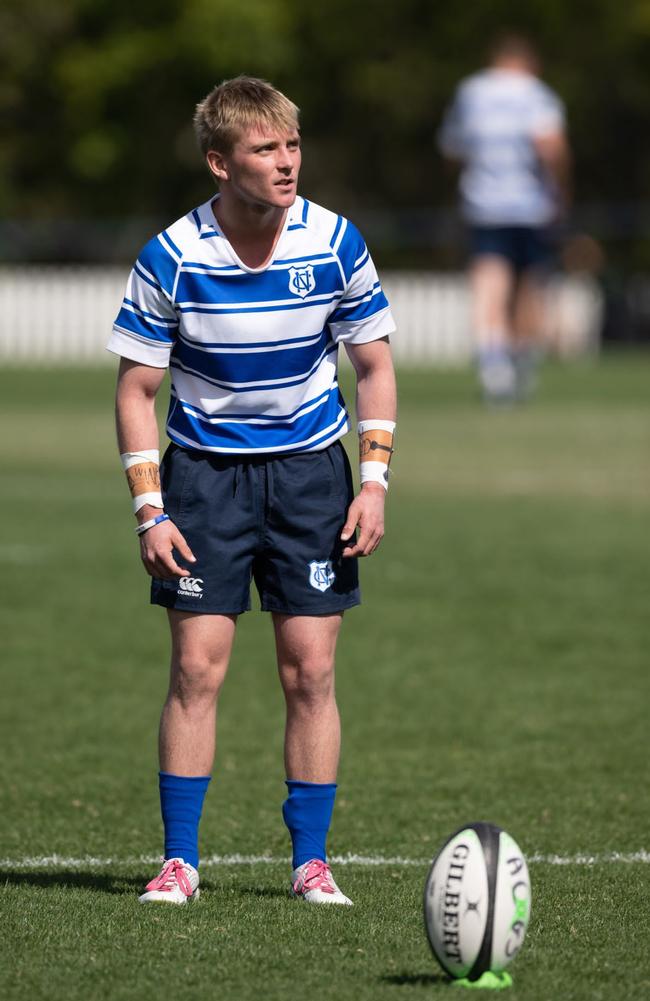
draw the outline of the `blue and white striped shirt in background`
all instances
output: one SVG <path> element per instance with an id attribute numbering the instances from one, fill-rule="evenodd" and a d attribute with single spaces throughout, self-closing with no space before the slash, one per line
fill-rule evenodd
<path id="1" fill-rule="evenodd" d="M 170 226 L 144 247 L 129 277 L 125 297 L 107 349 L 126 358 L 155 367 L 170 367 L 171 397 L 167 425 L 168 436 L 180 446 L 224 453 L 292 452 L 323 449 L 348 431 L 348 415 L 337 381 L 338 343 L 366 343 L 389 335 L 396 329 L 372 261 L 359 231 L 348 220 L 299 197 L 289 211 L 270 264 L 254 270 L 240 261 L 216 223 L 211 199 Z"/>
<path id="2" fill-rule="evenodd" d="M 533 143 L 533 138 L 563 131 L 565 124 L 564 106 L 558 96 L 534 75 L 505 69 L 491 68 L 473 75 L 460 83 L 445 115 L 439 135 L 439 144 L 443 154 L 464 162 L 460 185 L 462 215 L 469 224 L 480 226 L 544 226 L 551 222 L 556 212 L 557 196 L 551 178 L 542 168 Z"/>

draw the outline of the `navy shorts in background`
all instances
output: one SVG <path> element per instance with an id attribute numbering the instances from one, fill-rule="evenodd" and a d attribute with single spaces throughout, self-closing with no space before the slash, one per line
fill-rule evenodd
<path id="1" fill-rule="evenodd" d="M 151 602 L 170 608 L 203 613 L 237 614 L 250 609 L 250 582 L 254 578 L 263 610 L 298 615 L 318 615 L 336 613 L 360 603 L 357 558 L 341 558 L 343 545 L 339 538 L 353 494 L 350 466 L 343 445 L 337 442 L 322 451 L 288 454 L 236 456 L 185 449 L 171 443 L 161 463 L 161 481 L 165 510 L 185 537 L 197 561 L 189 566 L 192 577 L 169 581 L 152 580 Z M 185 561 L 175 552 L 176 561 L 185 566 Z"/>
<path id="2" fill-rule="evenodd" d="M 469 230 L 469 254 L 471 258 L 483 255 L 496 255 L 506 258 L 518 273 L 531 268 L 541 268 L 551 266 L 554 255 L 554 233 L 549 227 L 508 226 L 472 226 Z"/>

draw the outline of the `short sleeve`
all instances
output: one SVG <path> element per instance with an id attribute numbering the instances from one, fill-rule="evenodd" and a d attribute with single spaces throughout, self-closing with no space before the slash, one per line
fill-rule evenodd
<path id="1" fill-rule="evenodd" d="M 541 136 L 564 131 L 566 124 L 566 118 L 564 104 L 556 94 L 546 86 L 541 86 L 538 90 L 531 108 L 528 122 L 530 134 L 534 136 Z"/>
<path id="2" fill-rule="evenodd" d="M 331 244 L 338 258 L 345 282 L 345 290 L 335 309 L 327 320 L 334 342 L 365 343 L 385 337 L 396 330 L 388 302 L 381 286 L 374 264 L 362 237 L 354 225 L 339 217 L 342 233 L 337 234 Z"/>
<path id="3" fill-rule="evenodd" d="M 163 233 L 151 240 L 142 250 L 130 274 L 121 308 L 115 321 L 107 349 L 123 357 L 154 367 L 167 368 L 178 329 L 178 317 L 173 304 L 173 292 L 180 259 L 180 252 Z"/>

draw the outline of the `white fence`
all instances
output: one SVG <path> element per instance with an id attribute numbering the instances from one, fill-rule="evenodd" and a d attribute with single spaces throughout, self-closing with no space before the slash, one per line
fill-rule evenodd
<path id="1" fill-rule="evenodd" d="M 119 309 L 127 275 L 127 268 L 101 267 L 16 266 L 0 268 L 0 364 L 102 364 L 112 360 L 105 348 L 112 322 Z M 399 329 L 392 339 L 395 359 L 402 364 L 463 365 L 471 358 L 472 347 L 468 289 L 464 276 L 451 274 L 384 272 L 381 277 Z M 550 283 L 547 292 L 548 302 L 546 340 L 552 350 L 563 357 L 575 357 L 597 349 L 603 309 L 601 291 L 589 277 L 557 278 Z"/>

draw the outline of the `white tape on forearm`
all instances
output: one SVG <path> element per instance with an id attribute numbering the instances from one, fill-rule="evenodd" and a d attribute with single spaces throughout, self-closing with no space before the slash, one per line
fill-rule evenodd
<path id="1" fill-rule="evenodd" d="M 122 453 L 120 456 L 124 471 L 136 464 L 148 462 L 159 464 L 159 449 L 149 449 L 140 451 Z"/>
<path id="2" fill-rule="evenodd" d="M 382 462 L 367 461 L 360 463 L 359 467 L 360 475 L 360 481 L 362 485 L 366 482 L 375 482 L 380 483 L 386 491 L 388 488 L 388 477 L 389 473 L 388 466 Z"/>
<path id="3" fill-rule="evenodd" d="M 373 429 L 382 430 L 392 433 L 394 433 L 397 424 L 393 421 L 377 419 L 366 419 L 358 422 L 358 435 Z"/>
<path id="4" fill-rule="evenodd" d="M 132 491 L 133 510 L 136 514 L 145 504 L 162 510 L 164 506 L 160 489 L 148 490 L 142 490 L 143 486 L 159 487 L 159 449 L 147 449 L 142 451 L 121 453 L 120 458 Z M 128 470 L 136 466 L 143 466 L 145 470 L 152 471 L 148 477 L 151 482 L 147 483 L 145 478 L 134 486 L 129 475 Z"/>
<path id="5" fill-rule="evenodd" d="M 375 482 L 381 484 L 384 489 L 388 490 L 389 465 L 392 449 L 393 436 L 396 425 L 394 421 L 379 419 L 366 419 L 358 422 L 358 433 L 360 437 L 360 450 L 362 459 L 360 463 L 360 481 L 362 485 L 367 482 Z M 382 442 L 379 446 L 372 440 L 371 448 L 367 449 L 364 444 L 367 440 L 367 435 L 373 431 L 383 431 Z M 368 460 L 365 456 L 368 452 L 379 447 L 386 453 L 386 461 L 380 461 Z M 384 435 L 389 435 L 387 440 Z"/>

